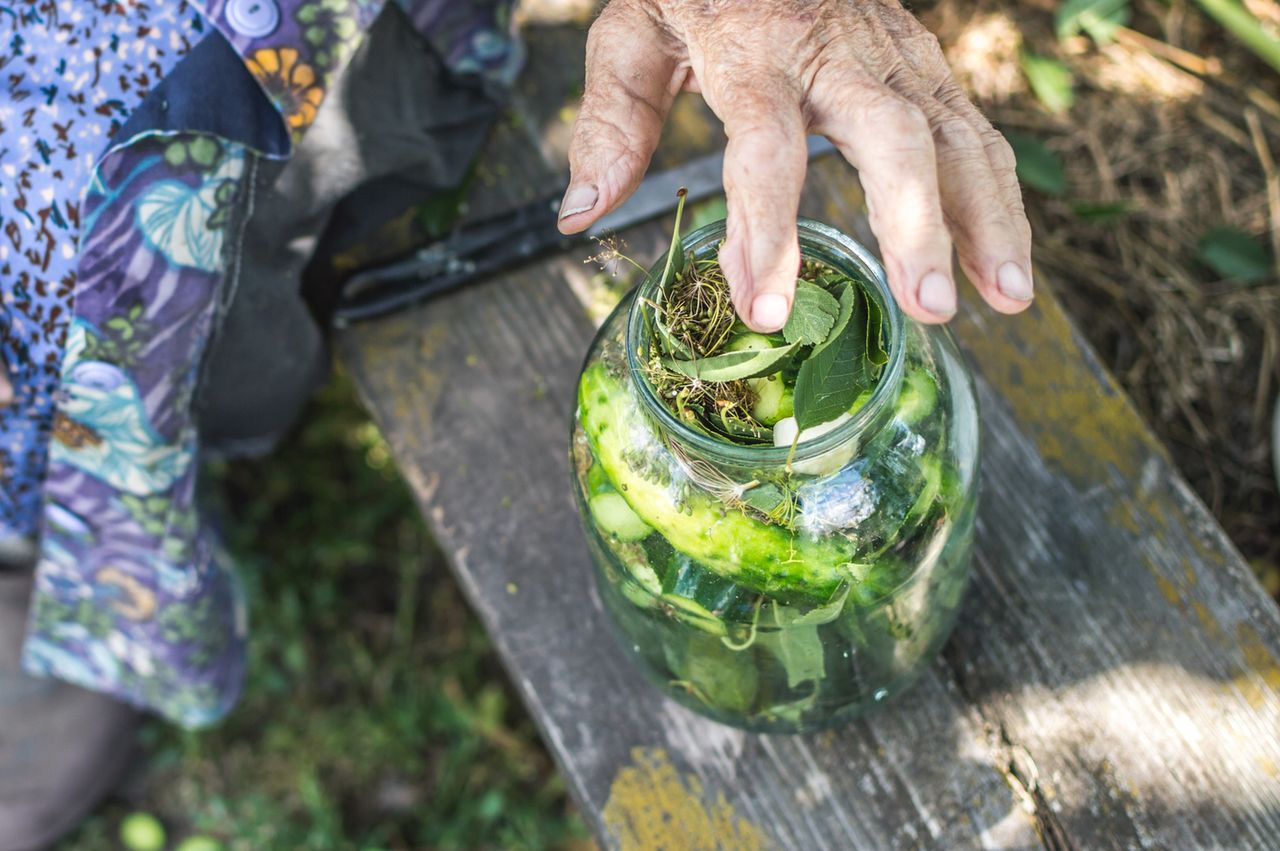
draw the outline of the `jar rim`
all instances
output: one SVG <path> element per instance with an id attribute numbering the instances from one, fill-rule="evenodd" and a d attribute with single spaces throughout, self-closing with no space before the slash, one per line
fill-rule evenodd
<path id="1" fill-rule="evenodd" d="M 797 218 L 801 256 L 816 259 L 859 281 L 870 297 L 875 298 L 884 321 L 888 323 L 888 359 L 869 400 L 845 422 L 818 437 L 796 445 L 794 455 L 789 446 L 743 446 L 719 440 L 694 429 L 678 419 L 658 397 L 644 373 L 639 354 L 645 344 L 645 312 L 656 299 L 666 254 L 661 256 L 638 287 L 629 308 L 625 344 L 626 358 L 632 381 L 646 411 L 683 444 L 708 457 L 730 464 L 778 466 L 819 457 L 870 430 L 897 396 L 904 370 L 906 318 L 893 297 L 883 267 L 867 247 L 835 228 L 813 219 Z M 725 234 L 726 221 L 722 219 L 695 230 L 682 239 L 686 252 L 695 254 L 719 242 Z"/>

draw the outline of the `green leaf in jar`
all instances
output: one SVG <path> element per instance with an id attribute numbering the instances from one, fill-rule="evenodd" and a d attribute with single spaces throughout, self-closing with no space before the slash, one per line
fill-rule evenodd
<path id="1" fill-rule="evenodd" d="M 775 621 L 780 623 L 780 629 L 770 636 L 776 654 L 787 674 L 788 688 L 795 688 L 805 682 L 821 680 L 825 673 L 825 666 L 822 642 L 817 631 L 817 626 L 792 622 L 782 626 L 781 618 L 786 617 L 779 614 L 779 605 L 775 600 L 772 604 Z"/>
<path id="2" fill-rule="evenodd" d="M 867 297 L 867 362 L 877 370 L 888 362 L 888 355 L 884 345 L 883 315 L 879 304 L 875 299 Z"/>
<path id="3" fill-rule="evenodd" d="M 768 349 L 735 351 L 693 360 L 663 359 L 664 366 L 685 376 L 711 382 L 727 382 L 769 375 L 781 369 L 799 346 L 796 342 L 786 345 Z"/>
<path id="4" fill-rule="evenodd" d="M 725 646 L 716 636 L 697 634 L 689 636 L 674 672 L 680 677 L 673 685 L 684 687 L 711 707 L 742 712 L 747 711 L 755 700 L 758 684 L 758 670 L 752 655 L 735 651 Z"/>
<path id="5" fill-rule="evenodd" d="M 817 626 L 834 621 L 842 612 L 850 592 L 850 586 L 846 584 L 841 589 L 828 603 L 811 609 L 801 614 L 797 614 L 791 611 L 789 607 L 785 609 L 775 609 L 774 615 L 776 621 L 780 626 L 797 625 Z"/>
<path id="6" fill-rule="evenodd" d="M 1055 17 L 1055 28 L 1058 39 L 1068 39 L 1082 31 L 1088 33 L 1099 45 L 1113 41 L 1117 30 L 1128 24 L 1131 17 L 1130 0 L 1066 0 L 1058 7 Z"/>
<path id="7" fill-rule="evenodd" d="M 677 192 L 678 200 L 672 238 L 660 282 L 660 286 L 664 291 L 684 269 L 685 263 L 685 256 L 682 241 L 680 235 L 680 225 L 687 192 L 686 188 L 682 187 Z"/>
<path id="8" fill-rule="evenodd" d="M 688 359 L 693 357 L 693 352 L 685 342 L 677 337 L 667 326 L 660 313 L 655 310 L 654 326 L 666 352 L 678 358 Z"/>
<path id="9" fill-rule="evenodd" d="M 810 281 L 798 279 L 791 312 L 782 330 L 783 336 L 788 343 L 798 343 L 802 345 L 817 345 L 826 340 L 840 313 L 839 301 L 824 288 Z"/>
<path id="10" fill-rule="evenodd" d="M 860 288 L 847 282 L 840 295 L 841 313 L 828 339 L 801 364 L 797 377 L 794 394 L 795 420 L 801 430 L 833 420 L 848 410 L 861 392 L 872 384 L 866 373 L 866 301 Z"/>

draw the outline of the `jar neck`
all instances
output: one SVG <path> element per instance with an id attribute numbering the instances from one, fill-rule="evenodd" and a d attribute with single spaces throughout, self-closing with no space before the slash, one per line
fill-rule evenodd
<path id="1" fill-rule="evenodd" d="M 653 307 L 659 296 L 659 283 L 665 260 L 665 254 L 654 265 L 633 296 L 628 315 L 626 333 L 626 357 L 636 395 L 662 435 L 677 444 L 687 455 L 720 465 L 762 470 L 812 459 L 853 444 L 864 445 L 889 423 L 904 374 L 906 319 L 893 298 L 882 266 L 867 248 L 846 235 L 822 223 L 802 218 L 797 221 L 802 258 L 816 260 L 857 281 L 880 309 L 888 345 L 888 359 L 869 400 L 846 421 L 826 433 L 797 445 L 793 456 L 790 447 L 740 446 L 707 435 L 682 423 L 658 397 L 644 372 L 652 339 Z M 685 250 L 697 259 L 714 255 L 725 236 L 724 220 L 701 227 L 683 239 Z"/>

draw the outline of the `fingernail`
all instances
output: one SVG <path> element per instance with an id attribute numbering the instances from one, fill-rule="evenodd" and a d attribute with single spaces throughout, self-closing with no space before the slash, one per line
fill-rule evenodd
<path id="1" fill-rule="evenodd" d="M 598 201 L 598 191 L 596 187 L 588 184 L 570 187 L 563 199 L 559 214 L 559 220 L 564 218 L 591 210 Z"/>
<path id="2" fill-rule="evenodd" d="M 752 303 L 752 319 L 757 328 L 766 331 L 775 331 L 781 329 L 786 323 L 789 311 L 789 304 L 787 298 L 777 293 L 766 293 L 755 298 Z"/>
<path id="3" fill-rule="evenodd" d="M 1001 293 L 1010 298 L 1021 301 L 1031 301 L 1034 295 L 1032 281 L 1019 265 L 1009 261 L 1000 267 L 997 274 L 997 285 Z"/>
<path id="4" fill-rule="evenodd" d="M 939 317 L 950 318 L 956 311 L 956 298 L 954 286 L 946 275 L 936 271 L 928 274 L 921 280 L 918 292 L 918 299 L 922 307 Z"/>

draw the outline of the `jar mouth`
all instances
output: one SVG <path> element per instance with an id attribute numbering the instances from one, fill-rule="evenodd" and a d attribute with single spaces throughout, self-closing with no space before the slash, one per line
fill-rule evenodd
<path id="1" fill-rule="evenodd" d="M 678 419 L 658 397 L 644 372 L 643 364 L 648 352 L 648 316 L 653 315 L 650 303 L 656 301 L 666 256 L 665 252 L 651 268 L 634 295 L 628 314 L 625 351 L 629 370 L 645 410 L 680 443 L 702 454 L 728 463 L 773 466 L 819 457 L 870 430 L 896 398 L 904 369 L 906 319 L 890 292 L 884 269 L 868 248 L 828 224 L 804 218 L 797 219 L 801 257 L 817 260 L 858 281 L 879 306 L 888 338 L 888 359 L 869 400 L 844 423 L 818 437 L 798 444 L 793 455 L 790 447 L 742 446 L 719 440 L 694 429 Z M 685 250 L 698 258 L 717 248 L 726 233 L 724 219 L 699 228 L 682 239 Z"/>

